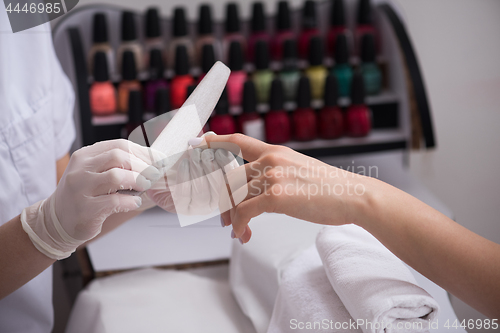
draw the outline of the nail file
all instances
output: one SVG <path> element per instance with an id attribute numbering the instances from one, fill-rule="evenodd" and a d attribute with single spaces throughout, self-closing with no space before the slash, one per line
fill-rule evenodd
<path id="1" fill-rule="evenodd" d="M 165 171 L 169 170 L 178 161 L 182 155 L 189 147 L 188 143 L 191 138 L 197 137 L 210 117 L 225 87 L 230 74 L 230 70 L 226 65 L 218 60 L 212 67 L 174 116 L 150 147 L 162 152 L 168 157 L 166 162 Z M 120 190 L 119 193 L 130 194 L 137 195 L 137 191 Z"/>

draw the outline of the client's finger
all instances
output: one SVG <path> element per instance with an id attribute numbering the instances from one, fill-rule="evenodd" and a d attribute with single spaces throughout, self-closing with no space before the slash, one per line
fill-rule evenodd
<path id="1" fill-rule="evenodd" d="M 230 151 L 234 154 L 240 156 L 249 162 L 257 160 L 266 150 L 270 145 L 248 136 L 238 133 L 234 134 L 228 135 L 219 135 L 205 136 L 199 146 L 208 145 L 208 147 L 213 149 L 220 148 Z"/>
<path id="2" fill-rule="evenodd" d="M 273 212 L 275 207 L 274 196 L 269 196 L 264 193 L 264 194 L 254 197 L 242 202 L 234 209 L 234 213 L 231 217 L 231 221 L 236 238 L 240 238 L 243 234 L 246 227 L 252 218 L 260 215 L 266 212 Z"/>

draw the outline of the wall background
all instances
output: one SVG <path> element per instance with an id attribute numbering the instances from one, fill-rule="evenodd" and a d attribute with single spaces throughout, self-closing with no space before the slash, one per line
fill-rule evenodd
<path id="1" fill-rule="evenodd" d="M 409 167 L 415 175 L 455 212 L 457 222 L 488 239 L 500 243 L 500 42 L 498 35 L 500 29 L 500 0 L 393 0 L 398 3 L 406 18 L 406 24 L 418 56 L 426 85 L 433 115 L 438 147 L 434 152 L 412 152 Z M 159 6 L 163 14 L 171 14 L 173 6 L 182 3 L 188 10 L 189 19 L 194 20 L 200 3 L 209 1 L 191 0 L 81 0 L 79 6 L 92 3 L 111 3 L 133 9 L 142 10 L 151 5 Z M 224 4 L 229 0 L 211 0 L 215 18 L 219 20 L 223 18 Z M 475 318 L 476 314 L 454 301 L 459 317 Z M 250 12 L 250 1 L 232 0 L 239 3 L 242 16 L 248 19 Z M 269 13 L 274 13 L 276 0 L 266 0 L 266 7 Z M 303 0 L 289 0 L 293 7 L 300 7 Z"/>

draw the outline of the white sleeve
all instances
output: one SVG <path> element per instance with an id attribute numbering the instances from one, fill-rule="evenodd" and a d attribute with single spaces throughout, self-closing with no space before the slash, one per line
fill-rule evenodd
<path id="1" fill-rule="evenodd" d="M 0 5 L 0 84 L 2 88 L 1 97 L 6 99 L 0 105 L 15 110 L 9 115 L 5 115 L 0 118 L 4 123 L 12 123 L 29 117 L 31 113 L 36 112 L 38 105 L 42 102 L 50 108 L 50 112 L 55 141 L 55 158 L 59 159 L 69 152 L 76 135 L 73 117 L 75 94 L 71 83 L 63 71 L 55 52 L 52 40 L 50 24 L 46 23 L 17 33 L 12 33 L 7 14 L 4 7 Z"/>

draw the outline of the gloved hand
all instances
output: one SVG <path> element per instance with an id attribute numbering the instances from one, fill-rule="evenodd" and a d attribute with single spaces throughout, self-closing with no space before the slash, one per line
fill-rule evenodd
<path id="1" fill-rule="evenodd" d="M 223 174 L 239 166 L 238 162 L 231 153 L 223 149 L 209 149 L 195 148 L 187 151 L 184 157 L 180 159 L 173 168 L 166 173 L 165 177 L 154 184 L 151 189 L 146 192 L 149 198 L 160 207 L 167 211 L 185 215 L 205 215 L 210 213 L 219 207 L 223 211 L 230 209 L 231 205 L 227 194 L 226 185 Z M 216 134 L 212 132 L 207 132 L 202 137 Z M 220 169 L 224 170 L 222 173 Z"/>
<path id="2" fill-rule="evenodd" d="M 149 189 L 152 183 L 159 179 L 165 158 L 163 153 L 136 144 L 126 140 L 111 140 L 97 143 L 91 146 L 82 148 L 73 154 L 65 171 L 55 191 L 50 197 L 24 209 L 21 215 L 22 226 L 37 249 L 44 254 L 53 259 L 62 259 L 68 257 L 80 245 L 93 238 L 100 233 L 102 225 L 107 217 L 115 213 L 135 210 L 141 206 L 142 197 L 116 193 L 118 190 L 129 189 L 141 192 Z"/>

